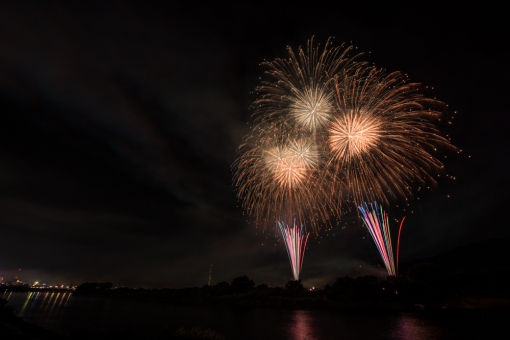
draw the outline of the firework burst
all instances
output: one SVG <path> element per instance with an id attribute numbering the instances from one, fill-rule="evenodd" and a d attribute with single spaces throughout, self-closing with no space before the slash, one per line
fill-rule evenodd
<path id="1" fill-rule="evenodd" d="M 304 258 L 306 247 L 307 242 L 309 235 L 304 229 L 304 226 L 299 227 L 295 224 L 291 227 L 282 222 L 278 222 L 286 248 L 291 266 L 293 274 L 293 276 L 296 281 L 299 280 L 301 270 Z"/>
<path id="2" fill-rule="evenodd" d="M 256 89 L 258 96 L 253 104 L 255 125 L 239 147 L 237 156 L 233 165 L 234 173 L 234 183 L 238 191 L 238 198 L 242 200 L 243 208 L 257 223 L 262 222 L 266 226 L 276 221 L 297 219 L 298 224 L 308 224 L 317 232 L 321 223 L 328 223 L 330 214 L 324 173 L 326 157 L 325 130 L 333 115 L 334 93 L 331 89 L 332 76 L 344 69 L 351 69 L 364 63 L 357 63 L 347 56 L 352 47 L 332 47 L 329 39 L 324 48 L 314 47 L 312 38 L 304 49 L 299 48 L 296 54 L 290 47 L 286 48 L 290 57 L 262 63 L 268 69 L 265 73 L 271 80 L 264 80 Z"/>
<path id="3" fill-rule="evenodd" d="M 427 98 L 418 92 L 420 84 L 407 82 L 402 73 L 396 72 L 386 75 L 380 70 L 370 67 L 362 67 L 351 73 L 347 72 L 334 78 L 334 87 L 336 98 L 332 117 L 327 130 L 327 144 L 330 154 L 328 165 L 328 172 L 336 183 L 333 187 L 336 192 L 345 191 L 346 184 L 349 194 L 356 203 L 367 201 L 377 200 L 387 203 L 389 197 L 400 197 L 407 198 L 412 195 L 412 187 L 427 182 L 435 184 L 433 174 L 442 170 L 443 164 L 433 155 L 439 146 L 454 148 L 447 139 L 440 135 L 434 124 L 440 117 L 444 103 Z"/>
<path id="4" fill-rule="evenodd" d="M 273 126 L 263 127 L 259 124 L 245 139 L 244 143 L 240 147 L 240 155 L 234 163 L 234 183 L 238 190 L 238 195 L 242 200 L 244 210 L 258 223 L 262 223 L 266 226 L 275 221 L 296 219 L 299 224 L 307 223 L 317 230 L 320 222 L 328 220 L 329 212 L 326 207 L 326 199 L 323 195 L 326 191 L 320 175 L 323 167 L 316 143 L 310 136 L 297 134 L 293 137 L 289 137 Z"/>
<path id="5" fill-rule="evenodd" d="M 270 225 L 276 221 L 291 221 L 296 219 L 298 225 L 306 224 L 317 232 L 321 225 L 328 225 L 331 215 L 342 216 L 341 203 L 346 200 L 357 205 L 363 202 L 376 200 L 387 205 L 392 198 L 408 198 L 412 196 L 412 188 L 426 183 L 435 184 L 434 175 L 442 170 L 443 164 L 437 159 L 436 151 L 438 147 L 454 148 L 447 139 L 441 136 L 434 124 L 441 117 L 444 104 L 420 94 L 421 84 L 407 82 L 407 78 L 398 72 L 388 74 L 357 60 L 358 56 L 348 57 L 351 47 L 333 47 L 329 39 L 322 50 L 310 40 L 305 49 L 299 48 L 297 54 L 288 46 L 288 58 L 262 63 L 267 68 L 266 77 L 256 89 L 257 97 L 253 104 L 254 111 L 254 125 L 239 147 L 233 164 L 234 184 L 244 210 L 257 224 Z"/>
<path id="6" fill-rule="evenodd" d="M 348 57 L 348 53 L 353 47 L 342 45 L 338 47 L 331 47 L 332 43 L 329 38 L 321 52 L 320 46 L 313 47 L 313 39 L 309 39 L 306 50 L 299 48 L 296 55 L 291 47 L 286 47 L 289 55 L 288 59 L 279 59 L 261 64 L 269 69 L 264 73 L 270 77 L 272 81 L 263 81 L 256 89 L 258 97 L 253 104 L 257 121 L 284 121 L 304 130 L 314 133 L 326 127 L 332 116 L 334 94 L 330 89 L 331 78 L 342 70 L 351 69 L 362 64 L 354 62 L 354 58 Z"/>
<path id="7" fill-rule="evenodd" d="M 315 143 L 309 140 L 303 139 L 299 140 L 289 139 L 285 144 L 272 147 L 262 150 L 262 155 L 267 171 L 276 183 L 284 190 L 289 190 L 293 188 L 297 188 L 308 180 L 309 172 L 318 167 L 318 155 Z"/>

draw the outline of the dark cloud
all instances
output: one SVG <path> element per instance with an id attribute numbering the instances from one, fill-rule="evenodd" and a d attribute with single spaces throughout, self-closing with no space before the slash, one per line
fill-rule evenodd
<path id="1" fill-rule="evenodd" d="M 225 84 L 232 78 L 228 63 L 228 53 L 222 45 L 203 34 L 195 35 L 188 31 L 193 25 L 155 23 L 138 15 L 132 7 L 127 4 L 104 10 L 93 20 L 76 8 L 66 8 L 60 5 L 34 7 L 32 12 L 21 6 L 3 11 L 3 46 L 1 75 L 2 87 L 20 102 L 30 106 L 44 106 L 37 114 L 45 117 L 30 116 L 31 121 L 57 120 L 73 133 L 79 132 L 103 145 L 111 151 L 127 170 L 152 180 L 159 185 L 164 186 L 182 200 L 195 203 L 221 201 L 225 199 L 225 169 L 231 161 L 239 123 L 235 121 L 238 105 L 227 91 Z M 51 132 L 61 134 L 60 126 Z M 183 30 L 180 34 L 173 33 L 176 28 Z"/>

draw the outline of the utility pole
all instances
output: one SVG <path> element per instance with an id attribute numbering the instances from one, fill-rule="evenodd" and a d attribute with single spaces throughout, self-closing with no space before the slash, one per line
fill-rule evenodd
<path id="1" fill-rule="evenodd" d="M 212 270 L 213 265 L 211 263 L 210 268 L 208 282 L 208 286 L 212 285 L 211 284 Z"/>

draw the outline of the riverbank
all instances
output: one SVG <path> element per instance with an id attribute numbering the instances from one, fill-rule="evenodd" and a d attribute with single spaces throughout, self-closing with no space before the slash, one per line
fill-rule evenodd
<path id="1" fill-rule="evenodd" d="M 483 284 L 473 285 L 477 280 L 468 280 L 464 277 L 455 277 L 428 275 L 419 280 L 411 276 L 388 277 L 385 281 L 372 276 L 352 278 L 348 277 L 339 278 L 332 284 L 319 289 L 307 289 L 298 281 L 290 281 L 283 287 L 269 287 L 263 284 L 257 286 L 246 276 L 235 278 L 232 283 L 222 282 L 214 285 L 198 287 L 151 289 L 119 287 L 107 289 L 108 283 L 85 283 L 77 287 L 75 295 L 96 296 L 130 300 L 153 301 L 178 305 L 205 305 L 246 306 L 270 308 L 305 309 L 332 309 L 347 310 L 366 309 L 408 311 L 419 309 L 463 309 L 510 308 L 510 296 L 506 286 L 490 290 Z M 430 273 L 432 268 L 426 265 L 419 269 Z"/>

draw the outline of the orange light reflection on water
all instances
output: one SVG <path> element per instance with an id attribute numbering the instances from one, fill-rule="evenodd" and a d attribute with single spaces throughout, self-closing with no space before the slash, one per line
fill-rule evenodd
<path id="1" fill-rule="evenodd" d="M 318 340 L 313 329 L 312 323 L 312 319 L 309 314 L 311 312 L 302 310 L 295 310 L 292 319 L 292 323 L 290 328 L 290 332 L 292 336 L 292 339 Z"/>
<path id="2" fill-rule="evenodd" d="M 430 335 L 432 330 L 430 325 L 424 320 L 421 320 L 415 316 L 401 315 L 397 320 L 395 329 L 393 333 L 393 338 L 397 339 L 408 340 L 421 340 L 430 339 Z M 436 334 L 434 331 L 432 334 Z"/>

